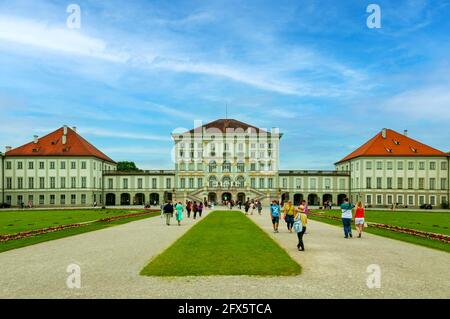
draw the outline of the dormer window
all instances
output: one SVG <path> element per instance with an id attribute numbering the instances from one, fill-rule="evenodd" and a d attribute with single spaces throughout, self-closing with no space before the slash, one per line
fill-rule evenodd
<path id="1" fill-rule="evenodd" d="M 388 153 L 392 153 L 392 149 L 388 148 L 386 148 L 386 150 Z"/>
<path id="2" fill-rule="evenodd" d="M 417 153 L 417 149 L 413 147 L 410 147 L 411 151 L 415 153 Z"/>
<path id="3" fill-rule="evenodd" d="M 393 142 L 395 145 L 400 145 L 400 142 L 399 141 L 394 139 Z"/>

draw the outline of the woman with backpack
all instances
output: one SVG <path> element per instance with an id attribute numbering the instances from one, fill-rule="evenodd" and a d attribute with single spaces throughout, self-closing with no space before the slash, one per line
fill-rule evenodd
<path id="1" fill-rule="evenodd" d="M 287 227 L 289 232 L 292 233 L 292 228 L 294 223 L 294 219 L 295 209 L 291 201 L 288 201 L 287 204 L 284 205 L 283 210 L 285 222 L 287 223 Z"/>
<path id="2" fill-rule="evenodd" d="M 303 237 L 306 231 L 307 221 L 307 215 L 301 210 L 296 210 L 296 212 L 295 221 L 293 226 L 295 231 L 297 234 L 298 238 L 298 242 L 297 247 L 299 251 L 303 251 L 305 250 L 304 246 Z"/>

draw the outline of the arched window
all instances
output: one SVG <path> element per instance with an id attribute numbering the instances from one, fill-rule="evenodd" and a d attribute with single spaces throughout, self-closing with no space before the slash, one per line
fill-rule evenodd
<path id="1" fill-rule="evenodd" d="M 231 185 L 231 178 L 228 176 L 224 176 L 222 179 L 222 183 L 223 187 L 230 187 Z"/>
<path id="2" fill-rule="evenodd" d="M 216 170 L 217 165 L 215 161 L 210 161 L 209 166 L 209 172 L 215 172 Z"/>
<path id="3" fill-rule="evenodd" d="M 238 176 L 236 179 L 236 184 L 237 184 L 236 186 L 241 188 L 245 186 L 244 185 L 245 180 L 243 176 Z"/>
<path id="4" fill-rule="evenodd" d="M 222 165 L 222 171 L 225 172 L 231 172 L 231 163 L 227 161 L 224 161 Z"/>
<path id="5" fill-rule="evenodd" d="M 241 162 L 238 162 L 237 165 L 237 171 L 239 172 L 243 172 L 241 173 L 245 172 L 245 163 Z"/>
<path id="6" fill-rule="evenodd" d="M 210 176 L 209 179 L 209 187 L 216 187 L 217 185 L 217 178 L 214 176 Z"/>

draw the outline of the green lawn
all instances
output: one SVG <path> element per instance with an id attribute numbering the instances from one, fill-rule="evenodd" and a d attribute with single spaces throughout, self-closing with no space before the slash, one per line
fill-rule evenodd
<path id="1" fill-rule="evenodd" d="M 192 228 L 165 251 L 154 259 L 141 271 L 141 275 L 154 276 L 197 276 L 220 275 L 248 275 L 271 276 L 282 276 L 297 275 L 301 273 L 301 267 L 276 243 L 262 230 L 240 212 L 232 211 L 216 211 L 211 213 Z"/>
<path id="2" fill-rule="evenodd" d="M 57 225 L 64 225 L 74 223 L 97 220 L 103 218 L 134 213 L 142 211 L 143 210 L 102 210 L 91 210 L 31 211 L 12 211 L 0 212 L 0 234 L 10 234 L 22 231 L 45 228 Z M 118 225 L 142 219 L 160 215 L 160 212 L 152 212 L 145 215 L 125 218 L 108 222 L 97 222 L 76 228 L 67 229 L 55 232 L 14 240 L 4 242 L 0 242 L 0 253 L 6 251 L 31 245 L 43 242 L 75 235 Z M 13 231 L 5 231 L 5 229 L 10 229 Z"/>
<path id="3" fill-rule="evenodd" d="M 443 234 L 450 235 L 450 212 L 416 211 L 386 211 L 366 210 L 365 215 L 365 220 L 368 222 L 372 222 L 386 224 L 424 231 Z M 341 217 L 341 210 L 324 210 L 325 214 Z"/>
<path id="4" fill-rule="evenodd" d="M 112 209 L 108 210 L 96 209 L 87 209 L 83 210 L 35 210 L 13 211 L 0 211 L 0 235 L 17 233 L 23 231 L 27 231 L 63 225 L 98 220 L 98 219 L 138 212 L 143 210 L 132 210 Z"/>
<path id="5" fill-rule="evenodd" d="M 442 212 L 431 212 L 387 211 L 373 211 L 367 210 L 365 214 L 365 218 L 367 222 L 381 223 L 386 224 L 424 231 L 445 234 L 450 234 L 449 230 L 450 222 L 450 213 Z M 404 241 L 411 243 L 449 252 L 450 252 L 450 244 L 444 243 L 439 241 L 406 234 L 399 233 L 388 230 L 368 227 L 363 230 L 369 233 Z M 310 219 L 319 221 L 338 226 L 342 226 L 341 221 L 338 221 L 314 216 L 310 216 Z M 317 211 L 320 212 L 325 212 L 325 216 L 334 216 L 341 217 L 341 211 L 335 210 Z"/>

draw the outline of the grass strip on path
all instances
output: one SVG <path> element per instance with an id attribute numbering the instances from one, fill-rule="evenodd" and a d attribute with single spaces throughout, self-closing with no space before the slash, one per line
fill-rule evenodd
<path id="1" fill-rule="evenodd" d="M 289 276 L 301 274 L 301 266 L 292 259 L 285 250 L 280 247 L 271 237 L 239 211 L 214 211 L 197 224 L 160 255 L 156 257 L 141 271 L 141 275 L 154 276 L 200 276 L 225 275 Z"/>

